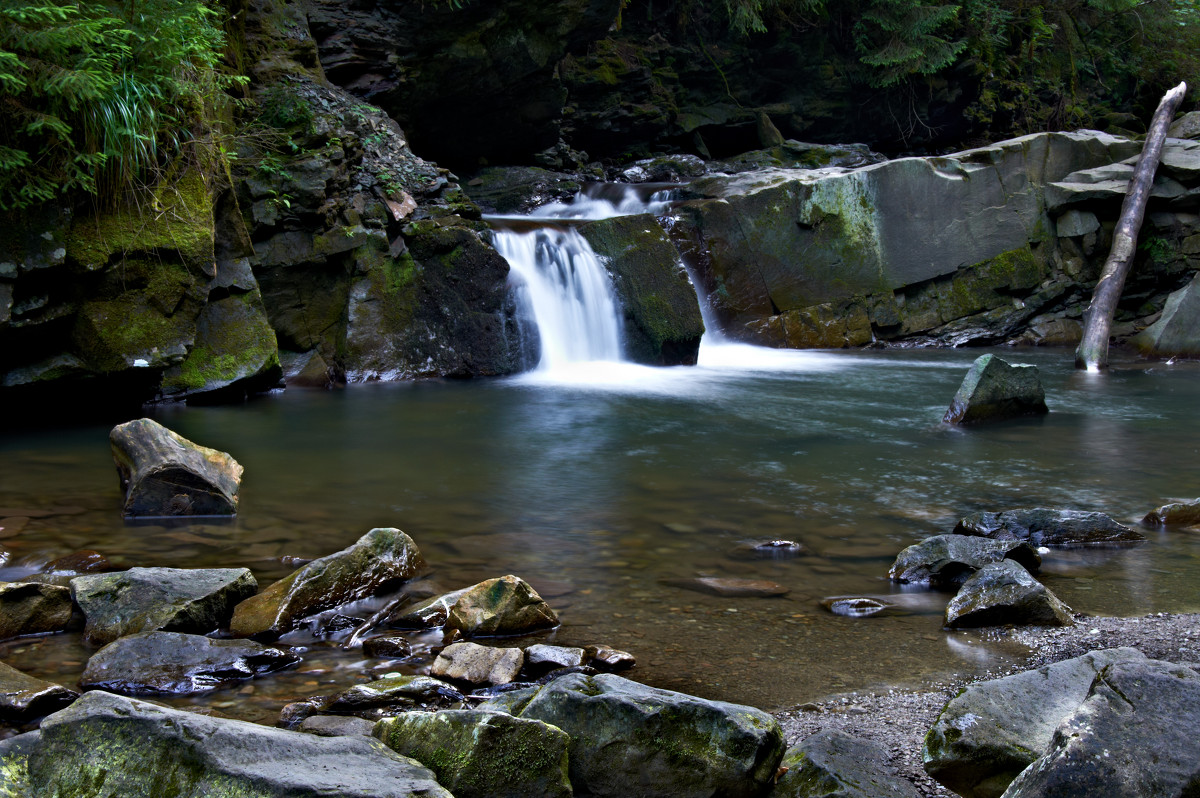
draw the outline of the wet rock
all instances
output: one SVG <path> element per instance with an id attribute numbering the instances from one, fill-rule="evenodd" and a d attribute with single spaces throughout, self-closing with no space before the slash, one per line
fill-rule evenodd
<path id="1" fill-rule="evenodd" d="M 974 513 L 961 519 L 954 528 L 953 534 L 978 536 L 999 540 L 1024 540 L 1035 546 L 1089 547 L 1094 546 L 1129 546 L 1144 540 L 1144 536 L 1132 529 L 1117 522 L 1104 513 L 1039 508 L 1010 510 L 997 513 L 991 512 Z"/>
<path id="2" fill-rule="evenodd" d="M 587 657 L 585 650 L 581 648 L 537 644 L 525 648 L 525 667 L 532 673 L 543 673 L 554 669 L 578 667 L 583 665 Z"/>
<path id="3" fill-rule="evenodd" d="M 68 705 L 79 696 L 78 692 L 60 685 L 33 677 L 0 662 L 0 720 L 10 723 L 22 723 L 37 717 L 54 712 Z"/>
<path id="4" fill-rule="evenodd" d="M 692 579 L 677 579 L 663 580 L 665 584 L 672 586 L 723 597 L 773 597 L 785 595 L 790 592 L 789 588 L 767 580 L 718 577 L 701 577 Z"/>
<path id="5" fill-rule="evenodd" d="M 523 666 L 524 654 L 520 648 L 494 648 L 467 642 L 452 644 L 439 653 L 432 667 L 431 673 L 436 676 L 477 684 L 502 684 L 514 681 Z"/>
<path id="6" fill-rule="evenodd" d="M 633 654 L 604 645 L 590 645 L 585 648 L 585 654 L 589 665 L 601 671 L 613 672 L 626 670 L 635 666 L 636 660 Z"/>
<path id="7" fill-rule="evenodd" d="M 1159 319 L 1130 341 L 1145 354 L 1157 357 L 1179 356 L 1194 357 L 1200 355 L 1200 275 L 1182 288 L 1170 294 Z"/>
<path id="8" fill-rule="evenodd" d="M 515 635 L 556 627 L 559 622 L 556 613 L 527 582 L 512 574 L 485 581 L 466 589 L 451 606 L 446 622 L 447 629 L 459 629 L 465 637 Z"/>
<path id="9" fill-rule="evenodd" d="M 84 574 L 110 572 L 118 569 L 102 554 L 93 550 L 83 550 L 56 559 L 47 564 L 44 571 L 50 573 L 67 573 Z"/>
<path id="10" fill-rule="evenodd" d="M 947 703 L 924 739 L 922 754 L 925 770 L 942 785 L 967 798 L 997 798 L 1020 772 L 1036 760 L 1050 743 L 1056 728 L 1085 700 L 1097 675 L 1111 663 L 1144 660 L 1144 655 L 1132 647 L 1099 651 L 1002 678 L 969 685 Z"/>
<path id="11" fill-rule="evenodd" d="M 258 584 L 248 569 L 207 569 L 133 568 L 125 572 L 81 576 L 71 580 L 72 596 L 86 617 L 85 640 L 94 645 L 104 645 L 124 635 L 160 630 L 205 634 L 215 630 L 227 621 L 237 604 L 255 592 Z"/>
<path id="12" fill-rule="evenodd" d="M 1009 364 L 990 353 L 976 359 L 951 403 L 943 419 L 948 424 L 964 424 L 1001 420 L 1013 417 L 1044 414 L 1048 412 L 1045 402 L 1045 395 L 1035 366 Z"/>
<path id="13" fill-rule="evenodd" d="M 826 730 L 809 736 L 786 752 L 781 764 L 787 771 L 778 781 L 769 795 L 774 798 L 915 798 L 919 795 L 910 783 L 899 778 L 887 763 L 888 753 L 877 743 L 858 739 L 838 730 Z"/>
<path id="14" fill-rule="evenodd" d="M 794 541 L 786 540 L 763 540 L 761 541 L 742 541 L 730 550 L 729 555 L 732 559 L 743 560 L 780 559 L 789 559 L 804 555 L 808 552 L 803 545 Z"/>
<path id="15" fill-rule="evenodd" d="M 100 689 L 123 695 L 168 695 L 206 692 L 235 684 L 239 681 L 279 670 L 300 663 L 301 657 L 290 652 L 243 640 L 224 640 L 174 632 L 148 632 L 123 637 L 105 646 L 90 658 L 79 682 L 84 689 Z"/>
<path id="16" fill-rule="evenodd" d="M 530 682 L 526 681 L 518 682 L 511 682 L 507 684 L 498 685 L 494 685 L 473 690 L 469 695 L 470 698 L 488 699 L 511 692 L 518 691 L 524 691 L 536 688 L 540 684 L 544 683 L 541 679 L 537 682 Z"/>
<path id="17" fill-rule="evenodd" d="M 539 685 L 543 685 L 562 677 L 575 673 L 591 676 L 596 675 L 602 671 L 589 665 L 572 666 L 559 668 L 549 671 L 536 680 L 533 684 Z"/>
<path id="18" fill-rule="evenodd" d="M 1029 542 L 1017 540 L 993 540 L 982 537 L 950 534 L 931 537 L 902 551 L 889 571 L 889 578 L 894 582 L 926 584 L 937 587 L 959 585 L 972 573 L 987 564 L 1007 559 L 1015 560 L 1034 574 L 1040 569 L 1041 557 Z"/>
<path id="19" fill-rule="evenodd" d="M 410 656 L 412 652 L 411 645 L 405 637 L 395 634 L 385 634 L 363 640 L 362 648 L 365 656 L 375 658 L 383 658 L 400 659 Z"/>
<path id="20" fill-rule="evenodd" d="M 300 731 L 323 737 L 362 736 L 368 737 L 372 736 L 376 721 L 369 720 L 353 716 L 323 715 L 317 715 L 305 719 L 299 726 Z"/>
<path id="21" fill-rule="evenodd" d="M 1074 626 L 1071 610 L 1039 582 L 1022 566 L 1012 559 L 986 565 L 969 577 L 946 608 L 946 626 L 957 628 L 1015 624 L 1050 626 Z"/>
<path id="22" fill-rule="evenodd" d="M 414 759 L 433 770 L 439 783 L 452 791 L 457 798 L 525 798 L 532 796 L 551 798 L 571 798 L 572 786 L 568 778 L 568 749 L 572 740 L 562 730 L 543 722 L 515 717 L 504 713 L 473 710 L 449 710 L 435 713 L 415 712 L 380 720 L 373 734 L 397 753 Z"/>
<path id="23" fill-rule="evenodd" d="M 297 627 L 306 617 L 371 595 L 386 586 L 414 576 L 425 566 L 415 542 L 402 531 L 392 528 L 375 528 L 342 551 L 315 560 L 237 605 L 230 623 L 230 632 L 237 637 L 275 637 Z"/>
<path id="24" fill-rule="evenodd" d="M 1147 514 L 1142 520 L 1142 524 L 1152 526 L 1194 526 L 1200 523 L 1200 499 L 1191 502 L 1175 503 L 1167 504 L 1159 507 Z"/>
<path id="25" fill-rule="evenodd" d="M 464 187 L 464 192 L 486 212 L 504 214 L 526 214 L 540 206 L 554 201 L 565 202 L 574 197 L 582 187 L 579 176 L 536 167 L 522 166 L 497 166 L 480 169 Z"/>
<path id="26" fill-rule="evenodd" d="M 42 634 L 65 630 L 71 619 L 73 608 L 69 588 L 44 584 L 0 582 L 0 640 L 27 634 Z"/>
<path id="27" fill-rule="evenodd" d="M 469 588 L 464 588 L 459 590 L 432 597 L 409 608 L 405 608 L 388 620 L 390 624 L 399 628 L 418 629 L 431 629 L 444 627 L 448 619 L 451 608 Z"/>
<path id="28" fill-rule="evenodd" d="M 107 794 L 135 796 L 168 795 L 190 798 L 269 795 L 302 798 L 335 795 L 351 798 L 450 798 L 451 794 L 437 784 L 431 771 L 397 754 L 374 739 L 352 736 L 326 738 L 233 720 L 207 717 L 94 690 L 41 724 L 41 739 L 28 760 L 30 782 L 40 795 L 93 795 L 96 784 L 103 784 Z"/>
<path id="29" fill-rule="evenodd" d="M 242 468 L 229 454 L 195 444 L 147 417 L 116 426 L 110 433 L 110 443 L 125 496 L 124 513 L 128 516 L 236 515 Z"/>
<path id="30" fill-rule="evenodd" d="M 1058 726 L 1044 754 L 1016 777 L 1004 795 L 1010 798 L 1046 798 L 1063 795 L 1102 795 L 1111 798 L 1146 798 L 1150 796 L 1175 796 L 1179 798 L 1195 795 L 1200 781 L 1200 694 L 1200 674 L 1190 668 L 1154 660 L 1117 662 L 1106 666 L 1097 676 L 1086 699 Z"/>
<path id="31" fill-rule="evenodd" d="M 518 691 L 482 704 L 480 709 L 496 709 L 556 726 L 572 737 L 568 775 L 576 792 L 596 796 L 640 796 L 646 798 L 702 795 L 753 796 L 765 791 L 775 774 L 785 746 L 782 731 L 773 717 L 754 708 L 649 687 L 609 674 L 590 676 L 574 673 L 531 691 Z"/>
<path id="32" fill-rule="evenodd" d="M 831 597 L 820 600 L 821 606 L 834 614 L 849 617 L 866 617 L 878 614 L 891 609 L 893 605 L 880 599 L 869 597 L 860 597 L 844 596 L 842 597 Z"/>
<path id="33" fill-rule="evenodd" d="M 332 696 L 322 707 L 323 711 L 345 714 L 359 714 L 367 711 L 449 706 L 466 700 L 461 692 L 446 682 L 427 676 L 391 675 L 370 682 L 354 686 Z"/>

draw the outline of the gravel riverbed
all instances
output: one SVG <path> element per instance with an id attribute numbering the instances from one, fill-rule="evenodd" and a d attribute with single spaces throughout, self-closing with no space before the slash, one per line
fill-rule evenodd
<path id="1" fill-rule="evenodd" d="M 985 639 L 1014 642 L 1029 647 L 1029 656 L 1022 664 L 974 678 L 934 684 L 923 690 L 891 690 L 879 693 L 861 692 L 841 694 L 776 713 L 790 746 L 823 729 L 836 729 L 880 744 L 889 754 L 889 762 L 900 778 L 910 781 L 924 796 L 951 796 L 956 795 L 927 777 L 921 763 L 922 739 L 948 699 L 969 683 L 997 678 L 1077 656 L 1098 649 L 1126 646 L 1137 648 L 1148 657 L 1186 665 L 1200 670 L 1200 614 L 1158 614 L 1129 618 L 1076 616 L 1077 625 L 1066 628 L 1000 628 L 984 632 Z"/>

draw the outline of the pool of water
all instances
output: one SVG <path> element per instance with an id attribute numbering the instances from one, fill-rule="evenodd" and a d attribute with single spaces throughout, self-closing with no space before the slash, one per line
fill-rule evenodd
<path id="1" fill-rule="evenodd" d="M 1004 350 L 1001 357 L 1041 367 L 1050 415 L 966 430 L 939 422 L 977 350 L 821 353 L 706 346 L 699 367 L 663 369 L 592 363 L 572 372 L 481 381 L 358 385 L 332 392 L 289 390 L 234 407 L 158 407 L 150 414 L 191 440 L 232 453 L 246 468 L 235 522 L 125 523 L 104 423 L 0 434 L 0 545 L 13 553 L 0 578 L 16 578 L 53 558 L 82 549 L 97 549 L 122 566 L 250 567 L 263 584 L 291 571 L 295 558 L 315 558 L 344 547 L 373 526 L 397 526 L 414 537 L 432 568 L 428 581 L 447 590 L 512 572 L 534 583 L 560 613 L 562 628 L 535 639 L 567 644 L 607 643 L 637 656 L 633 679 L 713 697 L 778 709 L 844 690 L 914 684 L 951 673 L 978 672 L 1013 655 L 971 633 L 942 631 L 946 594 L 890 586 L 886 570 L 901 547 L 949 529 L 966 512 L 1035 506 L 1100 510 L 1131 524 L 1162 502 L 1200 495 L 1200 363 L 1158 364 L 1120 360 L 1103 376 L 1075 372 L 1069 350 Z M 1101 615 L 1200 610 L 1200 532 L 1147 530 L 1150 541 L 1132 550 L 1053 552 L 1045 558 L 1044 582 L 1075 610 Z M 306 649 L 300 668 L 196 699 L 237 717 L 271 722 L 284 702 L 359 682 L 381 669 L 415 672 L 429 664 L 420 651 L 435 641 L 419 637 L 417 658 L 384 664 L 297 632 L 284 641 Z M 70 634 L 0 643 L 0 657 L 13 666 L 70 684 L 77 679 L 89 652 Z M 719 598 L 667 584 L 696 576 L 760 577 L 791 589 L 776 598 Z M 854 619 L 828 614 L 817 603 L 823 596 L 886 595 L 900 606 L 894 615 Z M 744 561 L 728 555 L 741 540 L 796 539 L 811 553 L 787 561 Z"/>

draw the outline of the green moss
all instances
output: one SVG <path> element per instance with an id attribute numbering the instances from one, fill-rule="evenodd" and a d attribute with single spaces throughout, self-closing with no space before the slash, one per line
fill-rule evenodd
<path id="1" fill-rule="evenodd" d="M 279 367 L 277 340 L 259 305 L 257 294 L 242 294 L 221 300 L 205 311 L 209 317 L 200 338 L 177 369 L 164 375 L 163 386 L 168 393 L 197 391 L 206 387 L 222 387 L 240 379 Z"/>

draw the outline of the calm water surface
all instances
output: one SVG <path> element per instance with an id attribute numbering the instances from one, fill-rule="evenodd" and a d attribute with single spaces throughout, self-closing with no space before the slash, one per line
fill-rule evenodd
<path id="1" fill-rule="evenodd" d="M 430 588 L 452 589 L 510 572 L 531 580 L 560 612 L 561 629 L 523 642 L 609 643 L 638 657 L 633 679 L 703 695 L 777 709 L 843 690 L 914 684 L 953 672 L 978 672 L 1012 655 L 970 633 L 941 630 L 946 595 L 890 586 L 885 573 L 900 548 L 949 529 L 964 513 L 1034 505 L 1099 510 L 1131 523 L 1164 501 L 1200 496 L 1200 364 L 1118 363 L 1102 377 L 1074 372 L 1069 350 L 1003 351 L 1001 357 L 1040 366 L 1052 413 L 1044 418 L 967 430 L 946 427 L 939 420 L 978 350 L 834 353 L 786 352 L 708 346 L 697 368 L 652 369 L 595 363 L 555 381 L 536 375 L 489 381 L 359 385 L 332 393 L 291 390 L 235 407 L 162 407 L 153 416 L 190 439 L 232 453 L 246 468 L 239 515 L 234 523 L 127 524 L 119 516 L 120 495 L 107 441 L 108 424 L 0 435 L 0 544 L 14 554 L 0 578 L 15 579 L 51 559 L 81 549 L 97 549 L 122 566 L 249 566 L 263 584 L 291 571 L 290 557 L 313 558 L 340 549 L 374 526 L 397 526 L 414 537 L 431 565 Z M 1151 541 L 1134 550 L 1050 553 L 1043 581 L 1078 612 L 1117 615 L 1200 610 L 1200 531 L 1147 532 Z M 430 662 L 421 652 L 435 641 L 417 636 L 418 656 L 404 663 L 372 661 L 299 631 L 283 641 L 307 649 L 300 668 L 196 699 L 233 715 L 270 723 L 286 701 L 350 685 L 383 671 L 417 672 Z M 73 634 L 0 643 L 0 657 L 16 667 L 70 684 L 77 679 L 89 653 Z M 666 585 L 663 581 L 696 576 L 763 577 L 791 590 L 781 598 L 719 598 Z M 889 617 L 855 619 L 832 616 L 817 606 L 822 597 L 845 594 L 890 596 L 903 610 Z M 727 555 L 740 540 L 797 539 L 812 553 L 790 561 L 743 562 Z"/>

